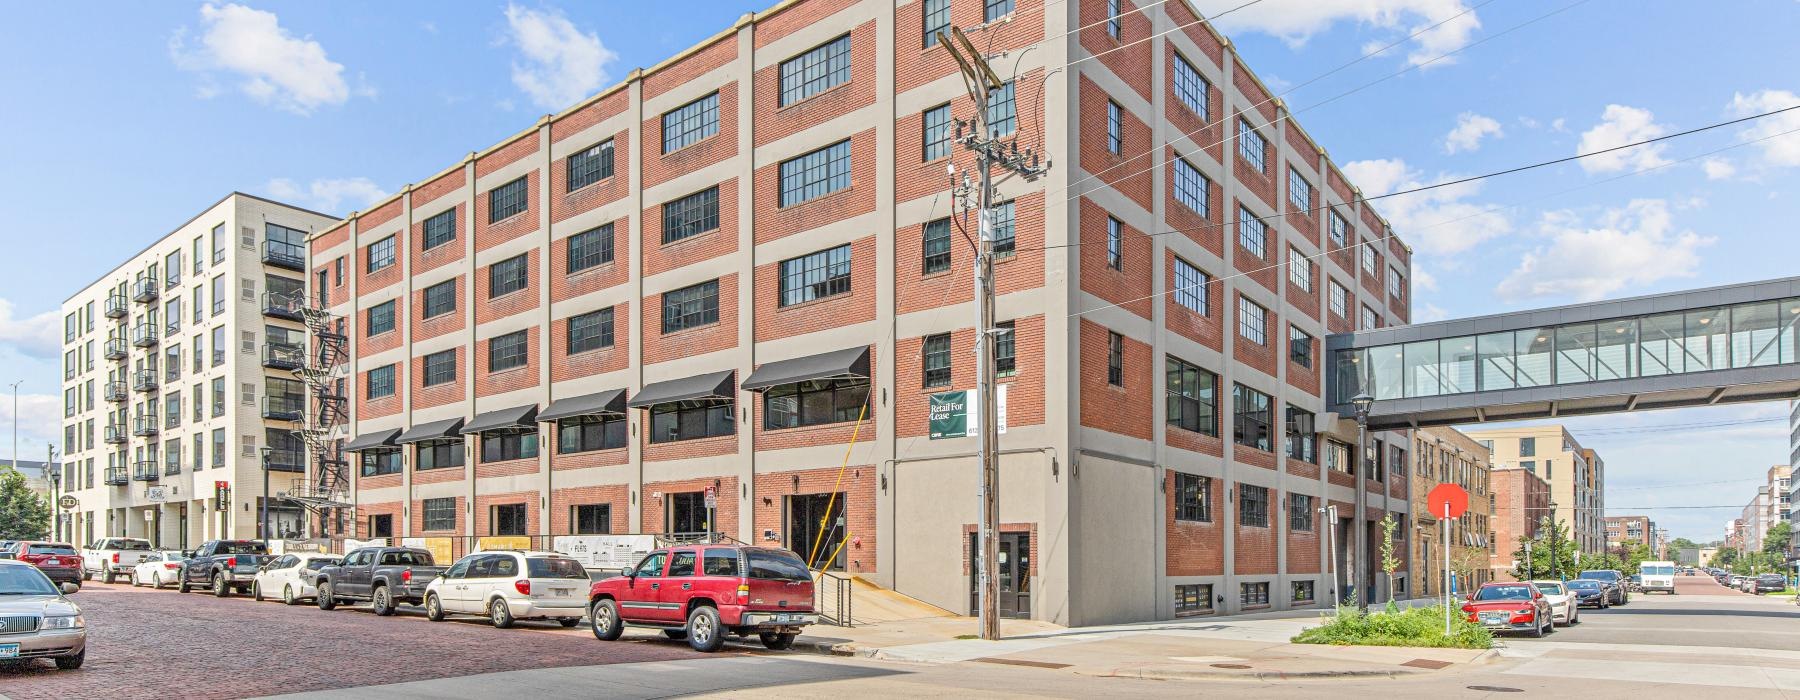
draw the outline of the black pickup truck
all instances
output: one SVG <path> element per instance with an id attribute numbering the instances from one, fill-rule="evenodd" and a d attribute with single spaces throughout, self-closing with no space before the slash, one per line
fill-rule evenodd
<path id="1" fill-rule="evenodd" d="M 325 567 L 318 572 L 314 581 L 318 591 L 317 603 L 320 610 L 331 610 L 340 603 L 368 601 L 377 615 L 392 615 L 400 603 L 422 605 L 427 585 L 448 568 L 436 565 L 430 552 L 424 549 L 403 547 L 366 547 L 349 552 L 339 565 Z"/>
<path id="2" fill-rule="evenodd" d="M 191 552 L 189 560 L 185 562 L 179 579 L 178 590 L 184 593 L 195 588 L 209 589 L 216 597 L 227 597 L 234 591 L 239 594 L 247 594 L 260 567 L 270 559 L 263 542 L 251 540 L 210 540 Z"/>

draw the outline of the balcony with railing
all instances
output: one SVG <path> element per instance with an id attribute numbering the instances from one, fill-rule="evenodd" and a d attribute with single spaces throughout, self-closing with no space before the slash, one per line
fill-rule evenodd
<path id="1" fill-rule="evenodd" d="M 148 415 L 138 415 L 133 418 L 133 435 L 138 436 L 149 437 L 155 436 L 160 433 L 161 426 L 157 416 L 152 414 Z"/>
<path id="2" fill-rule="evenodd" d="M 103 388 L 103 397 L 107 402 L 120 403 L 128 400 L 128 392 L 126 383 L 122 381 L 112 381 L 106 383 Z"/>
<path id="3" fill-rule="evenodd" d="M 153 369 L 143 369 L 135 371 L 133 375 L 132 387 L 134 391 L 143 392 L 153 392 L 159 389 L 160 384 L 157 370 Z"/>
<path id="4" fill-rule="evenodd" d="M 103 313 L 106 317 L 115 319 L 126 317 L 129 313 L 129 303 L 126 297 L 121 294 L 110 294 L 105 301 Z"/>
<path id="5" fill-rule="evenodd" d="M 305 271 L 304 248 L 299 245 L 281 241 L 269 240 L 264 243 L 262 259 L 264 264 L 296 271 Z"/>
<path id="6" fill-rule="evenodd" d="M 104 472 L 104 483 L 108 485 L 127 485 L 130 481 L 130 471 L 128 467 L 122 466 L 108 466 Z"/>
<path id="7" fill-rule="evenodd" d="M 103 438 L 103 442 L 110 444 L 122 444 L 126 443 L 128 439 L 125 425 L 121 424 L 109 424 L 104 427 Z"/>
<path id="8" fill-rule="evenodd" d="M 300 309 L 303 301 L 304 291 L 294 293 L 266 292 L 262 295 L 262 314 L 266 317 L 278 318 L 294 321 L 301 321 L 303 317 Z"/>
<path id="9" fill-rule="evenodd" d="M 272 395 L 264 397 L 262 414 L 265 419 L 284 421 L 299 421 L 305 412 L 306 401 L 304 395 Z"/>
<path id="10" fill-rule="evenodd" d="M 306 360 L 306 348 L 302 343 L 280 342 L 272 341 L 265 344 L 262 359 L 262 366 L 266 368 L 289 370 L 296 369 L 304 365 Z"/>
<path id="11" fill-rule="evenodd" d="M 279 472 L 304 473 L 306 464 L 305 453 L 298 449 L 271 449 L 265 451 L 266 457 L 266 466 L 268 470 Z"/>
<path id="12" fill-rule="evenodd" d="M 133 471 L 133 479 L 138 481 L 153 482 L 158 481 L 162 474 L 157 461 L 153 460 L 142 460 L 135 463 Z"/>
<path id="13" fill-rule="evenodd" d="M 142 303 L 149 303 L 159 298 L 161 287 L 154 278 L 138 278 L 133 285 L 133 300 Z"/>
<path id="14" fill-rule="evenodd" d="M 107 340 L 104 344 L 103 349 L 103 353 L 106 359 L 117 361 L 127 359 L 129 352 L 127 345 L 127 341 L 123 338 L 115 337 Z"/>
<path id="15" fill-rule="evenodd" d="M 132 344 L 137 347 L 146 348 L 156 346 L 160 341 L 159 329 L 155 325 L 147 323 L 140 323 L 133 329 Z"/>

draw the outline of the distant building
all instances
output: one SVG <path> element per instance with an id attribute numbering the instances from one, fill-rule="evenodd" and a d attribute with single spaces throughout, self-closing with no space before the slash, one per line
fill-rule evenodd
<path id="1" fill-rule="evenodd" d="M 0 463 L 0 471 L 4 471 L 9 468 L 15 468 L 25 476 L 27 488 L 42 497 L 50 498 L 50 485 L 45 467 L 46 463 L 42 461 L 18 460 L 7 460 Z M 53 469 L 60 465 L 52 462 L 49 466 Z"/>
<path id="2" fill-rule="evenodd" d="M 1657 532 L 1654 522 L 1647 516 L 1634 515 L 1630 516 L 1609 516 L 1604 518 L 1607 545 L 1612 549 L 1624 544 L 1642 544 L 1649 548 L 1654 555 L 1658 550 Z"/>
<path id="3" fill-rule="evenodd" d="M 1490 539 L 1494 544 L 1490 557 L 1491 580 L 1515 580 L 1510 572 L 1518 563 L 1512 553 L 1522 545 L 1522 538 L 1537 537 L 1542 524 L 1541 516 L 1548 510 L 1551 490 L 1549 483 L 1532 471 L 1519 466 L 1493 467 L 1490 473 L 1490 486 L 1493 532 Z"/>
<path id="4" fill-rule="evenodd" d="M 1518 467 L 1537 475 L 1550 485 L 1555 519 L 1568 527 L 1571 537 L 1585 554 L 1600 554 L 1606 546 L 1602 515 L 1604 511 L 1604 462 L 1594 451 L 1583 447 L 1560 424 L 1470 432 L 1469 436 L 1489 449 L 1496 470 L 1505 467 Z"/>
<path id="5" fill-rule="evenodd" d="M 1745 525 L 1743 517 L 1726 522 L 1725 533 L 1722 548 L 1735 550 L 1741 553 L 1745 550 Z"/>
<path id="6" fill-rule="evenodd" d="M 1492 528 L 1494 504 L 1490 497 L 1490 457 L 1485 447 L 1451 427 L 1434 427 L 1419 430 L 1414 435 L 1411 497 L 1414 533 L 1411 571 L 1418 572 L 1419 586 L 1412 592 L 1421 596 L 1440 595 L 1443 589 L 1443 571 L 1446 555 L 1459 578 L 1456 589 L 1460 591 L 1492 580 L 1491 558 L 1496 549 Z M 1432 514 L 1428 502 L 1429 491 L 1443 483 L 1455 483 L 1469 493 L 1469 509 L 1450 523 L 1450 549 L 1447 555 L 1438 517 Z M 1469 572 L 1471 560 L 1479 570 Z"/>

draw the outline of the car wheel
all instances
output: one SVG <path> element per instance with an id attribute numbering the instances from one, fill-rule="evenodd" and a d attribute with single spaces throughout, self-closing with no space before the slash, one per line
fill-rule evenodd
<path id="1" fill-rule="evenodd" d="M 104 569 L 102 575 L 102 582 L 108 584 L 113 584 L 116 579 L 115 575 L 112 569 L 109 567 Z"/>
<path id="2" fill-rule="evenodd" d="M 603 599 L 593 604 L 590 609 L 590 617 L 593 633 L 596 638 L 603 641 L 614 641 L 621 636 L 623 629 L 623 624 L 619 617 L 616 603 L 609 599 Z"/>
<path id="3" fill-rule="evenodd" d="M 260 585 L 260 581 L 253 581 L 251 591 L 252 599 L 258 602 L 262 602 L 265 599 Z"/>
<path id="4" fill-rule="evenodd" d="M 579 624 L 580 620 L 579 618 L 560 618 L 556 621 L 564 628 L 571 628 Z"/>
<path id="5" fill-rule="evenodd" d="M 333 596 L 332 584 L 328 582 L 321 582 L 318 587 L 318 591 L 316 602 L 319 609 L 327 611 L 333 610 L 336 606 L 336 602 Z"/>
<path id="6" fill-rule="evenodd" d="M 230 596 L 230 588 L 225 579 L 222 575 L 215 574 L 212 583 L 212 593 L 215 597 L 224 598 Z"/>
<path id="7" fill-rule="evenodd" d="M 700 652 L 714 652 L 721 648 L 724 642 L 724 632 L 716 609 L 708 606 L 697 607 L 689 614 L 687 626 L 688 640 L 691 647 Z"/>
<path id="8" fill-rule="evenodd" d="M 379 586 L 374 589 L 372 597 L 372 610 L 379 616 L 390 616 L 394 614 L 395 608 L 390 590 L 387 586 Z"/>
<path id="9" fill-rule="evenodd" d="M 1531 632 L 1531 636 L 1534 638 L 1542 638 L 1545 634 L 1543 625 L 1539 624 L 1534 626 Z"/>
<path id="10" fill-rule="evenodd" d="M 688 637 L 688 631 L 684 628 L 679 629 L 663 629 L 664 636 L 672 640 L 686 640 Z"/>
<path id="11" fill-rule="evenodd" d="M 786 650 L 790 649 L 797 635 L 794 633 L 761 633 L 760 639 L 764 646 L 771 650 Z"/>
<path id="12" fill-rule="evenodd" d="M 427 595 L 426 605 L 425 606 L 427 619 L 434 622 L 441 621 L 446 618 L 439 599 L 435 594 Z"/>
<path id="13" fill-rule="evenodd" d="M 187 593 L 190 589 L 185 573 L 177 580 L 177 589 L 179 593 Z"/>
<path id="14" fill-rule="evenodd" d="M 1576 609 L 1572 609 L 1569 622 L 1572 625 L 1579 624 L 1579 608 L 1574 608 Z"/>
<path id="15" fill-rule="evenodd" d="M 294 594 L 292 584 L 286 584 L 283 589 L 282 602 L 288 606 L 297 605 L 299 601 Z"/>
<path id="16" fill-rule="evenodd" d="M 57 668 L 63 670 L 75 670 L 81 668 L 85 659 L 85 650 L 69 656 L 57 657 L 54 660 Z"/>
<path id="17" fill-rule="evenodd" d="M 83 566 L 81 574 L 81 580 L 84 582 L 91 581 L 92 577 L 92 572 L 84 567 Z"/>
<path id="18" fill-rule="evenodd" d="M 515 619 L 510 611 L 510 607 L 503 598 L 497 598 L 489 604 L 489 617 L 493 627 L 505 629 L 513 626 Z"/>

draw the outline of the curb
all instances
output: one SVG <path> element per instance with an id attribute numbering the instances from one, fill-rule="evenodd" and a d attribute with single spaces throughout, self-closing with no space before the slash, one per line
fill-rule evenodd
<path id="1" fill-rule="evenodd" d="M 1097 677 L 1151 680 L 1228 680 L 1261 681 L 1393 678 L 1412 675 L 1420 672 L 1408 670 L 1320 671 L 1287 672 L 1277 671 L 1255 671 L 1235 672 L 1192 669 L 1156 669 L 1152 670 L 1123 671 L 1089 674 L 1081 674 Z"/>

